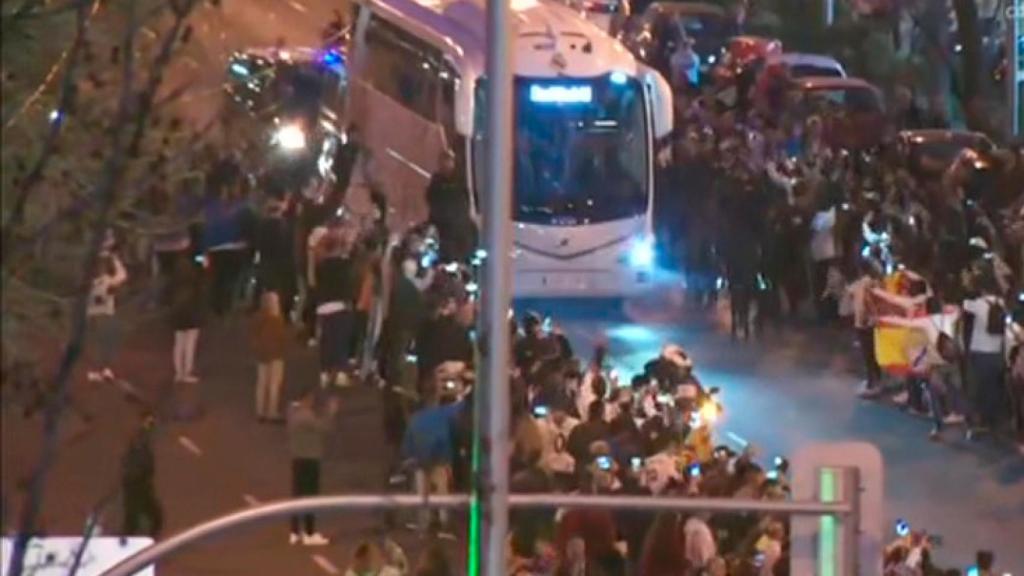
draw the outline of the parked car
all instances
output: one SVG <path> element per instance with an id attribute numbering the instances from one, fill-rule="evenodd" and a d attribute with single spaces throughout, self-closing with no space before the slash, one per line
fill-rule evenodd
<path id="1" fill-rule="evenodd" d="M 986 155 L 995 148 L 994 144 L 985 134 L 978 132 L 943 129 L 924 129 L 920 130 L 905 130 L 898 133 L 895 140 L 895 150 L 898 163 L 909 170 L 917 177 L 932 178 L 940 177 L 967 149 L 982 155 Z"/>
<path id="2" fill-rule="evenodd" d="M 843 65 L 831 56 L 806 53 L 787 52 L 779 54 L 773 54 L 765 59 L 765 67 L 775 64 L 783 65 L 787 67 L 790 77 L 795 79 L 807 77 L 825 77 L 846 78 L 847 74 Z"/>
<path id="3" fill-rule="evenodd" d="M 700 2 L 682 2 L 658 1 L 648 5 L 642 14 L 635 15 L 620 37 L 623 42 L 638 58 L 655 68 L 665 76 L 670 78 L 669 63 L 672 55 L 685 36 L 693 42 L 693 51 L 699 56 L 701 72 L 704 73 L 718 62 L 729 38 L 735 34 L 737 25 L 725 9 L 717 5 Z"/>
<path id="4" fill-rule="evenodd" d="M 825 121 L 825 134 L 831 144 L 851 150 L 862 150 L 882 144 L 885 136 L 885 106 L 881 91 L 869 82 L 858 78 L 808 77 L 792 80 L 791 101 L 796 102 L 797 112 L 804 117 L 814 114 L 821 115 Z"/>

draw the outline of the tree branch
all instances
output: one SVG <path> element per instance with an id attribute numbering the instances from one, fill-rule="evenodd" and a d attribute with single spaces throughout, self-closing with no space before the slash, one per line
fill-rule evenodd
<path id="1" fill-rule="evenodd" d="M 54 152 L 64 121 L 64 117 L 58 117 L 55 121 L 51 121 L 40 152 L 35 162 L 21 182 L 13 203 L 10 216 L 4 224 L 0 241 L 0 260 L 6 261 L 10 253 L 17 230 L 22 226 L 29 197 L 37 185 L 41 182 L 45 170 Z M 58 112 L 63 115 L 69 110 L 75 91 L 75 73 L 80 62 L 85 43 L 86 33 L 90 16 L 89 0 L 76 0 L 79 2 L 76 20 L 76 32 L 71 46 L 65 54 L 67 62 L 61 85 L 58 101 Z"/>
<path id="2" fill-rule="evenodd" d="M 131 121 L 138 105 L 134 89 L 135 39 L 138 29 L 136 22 L 136 0 L 130 0 L 126 6 L 127 18 L 126 29 L 122 43 L 122 86 L 116 115 L 109 134 L 109 153 L 99 180 L 94 189 L 94 196 L 98 199 L 99 213 L 91 226 L 89 248 L 84 265 L 80 272 L 71 318 L 72 328 L 55 379 L 55 395 L 48 404 L 44 416 L 44 442 L 41 455 L 32 475 L 11 557 L 9 573 L 13 576 L 21 576 L 28 544 L 36 529 L 36 522 L 41 506 L 45 481 L 55 458 L 61 418 L 67 403 L 71 374 L 81 354 L 83 348 L 91 281 L 98 263 L 105 234 L 117 197 L 118 186 L 124 174 L 129 156 L 125 140 L 129 132 L 137 132 L 144 119 L 138 115 Z M 151 99 L 153 94 L 146 92 L 142 97 Z"/>

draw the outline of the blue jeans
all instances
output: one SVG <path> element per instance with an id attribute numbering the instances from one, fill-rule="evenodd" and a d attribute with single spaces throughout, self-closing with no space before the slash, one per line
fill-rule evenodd
<path id="1" fill-rule="evenodd" d="M 1001 407 L 1006 405 L 1004 385 L 1004 358 L 1001 352 L 991 353 L 971 352 L 968 357 L 967 371 L 974 405 L 977 412 L 980 425 L 995 428 L 1000 422 L 1003 411 Z"/>

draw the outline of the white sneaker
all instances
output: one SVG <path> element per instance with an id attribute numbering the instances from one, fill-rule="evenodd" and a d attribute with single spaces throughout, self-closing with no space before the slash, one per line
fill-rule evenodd
<path id="1" fill-rule="evenodd" d="M 196 376 L 192 374 L 188 374 L 188 375 L 183 376 L 180 381 L 186 383 L 195 383 L 199 382 L 199 378 Z"/>
<path id="2" fill-rule="evenodd" d="M 307 347 L 312 348 L 316 347 L 318 342 L 316 338 L 309 338 L 306 343 Z"/>
<path id="3" fill-rule="evenodd" d="M 106 380 L 112 381 L 116 379 L 115 375 L 110 368 L 105 368 L 102 372 L 102 378 Z"/>
<path id="4" fill-rule="evenodd" d="M 103 381 L 103 376 L 100 372 L 96 371 L 87 371 L 87 382 L 97 383 Z"/>
<path id="5" fill-rule="evenodd" d="M 325 387 L 330 383 L 331 377 L 330 379 L 330 374 L 323 371 L 320 375 L 320 383 L 321 387 Z"/>
<path id="6" fill-rule="evenodd" d="M 308 535 L 304 535 L 302 539 L 303 544 L 307 546 L 321 546 L 329 544 L 330 540 L 318 532 Z"/>
<path id="7" fill-rule="evenodd" d="M 347 387 L 351 385 L 351 380 L 346 372 L 338 372 L 335 377 L 334 383 L 336 387 L 343 388 Z"/>
<path id="8" fill-rule="evenodd" d="M 909 394 L 905 391 L 904 391 L 897 394 L 892 397 L 893 402 L 899 405 L 906 405 L 909 400 Z"/>
<path id="9" fill-rule="evenodd" d="M 955 413 L 951 413 L 943 418 L 943 423 L 947 425 L 957 425 L 962 424 L 966 421 L 963 415 Z"/>
<path id="10" fill-rule="evenodd" d="M 289 545 L 295 545 L 301 542 L 302 541 L 302 537 L 297 533 L 292 532 L 294 533 L 290 533 L 289 538 Z"/>
<path id="11" fill-rule="evenodd" d="M 857 392 L 857 396 L 861 398 L 868 399 L 876 398 L 880 396 L 881 392 L 878 386 L 871 386 L 867 381 L 863 381 L 860 386 Z"/>

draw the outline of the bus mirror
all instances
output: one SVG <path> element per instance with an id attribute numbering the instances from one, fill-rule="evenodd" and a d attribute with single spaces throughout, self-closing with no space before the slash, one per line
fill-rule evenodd
<path id="1" fill-rule="evenodd" d="M 655 140 L 669 135 L 673 129 L 673 104 L 672 89 L 668 82 L 655 70 L 645 66 L 641 66 L 645 85 L 650 96 L 654 134 Z"/>

